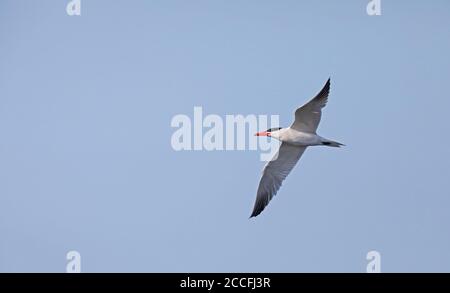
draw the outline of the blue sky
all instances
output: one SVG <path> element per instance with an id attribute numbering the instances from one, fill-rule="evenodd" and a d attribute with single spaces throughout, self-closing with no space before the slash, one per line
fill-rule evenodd
<path id="1" fill-rule="evenodd" d="M 450 272 L 450 190 L 449 107 L 448 88 L 450 72 L 450 3 L 445 0 L 425 1 L 382 1 L 382 16 L 371 17 L 366 14 L 366 0 L 340 1 L 250 1 L 130 1 L 82 0 L 82 16 L 66 16 L 64 0 L 1 0 L 0 13 L 0 272 L 65 272 L 67 251 L 80 251 L 83 272 L 365 272 L 367 251 L 376 250 L 381 253 L 381 270 L 387 272 Z M 346 144 L 345 149 L 309 148 L 267 209 L 257 219 L 249 219 L 262 166 L 257 151 L 175 152 L 170 146 L 172 117 L 177 114 L 193 115 L 193 106 L 202 106 L 205 114 L 279 114 L 282 126 L 291 124 L 294 109 L 314 95 L 331 75 L 332 91 L 318 133 Z"/>

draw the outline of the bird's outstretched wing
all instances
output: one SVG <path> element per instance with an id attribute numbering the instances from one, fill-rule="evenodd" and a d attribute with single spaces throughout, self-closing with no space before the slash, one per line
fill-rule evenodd
<path id="1" fill-rule="evenodd" d="M 321 120 L 322 108 L 326 106 L 330 89 L 330 80 L 329 78 L 322 90 L 312 99 L 307 103 L 295 111 L 295 119 L 292 125 L 291 124 L 291 128 L 298 131 L 311 133 L 315 133 Z"/>
<path id="2" fill-rule="evenodd" d="M 274 197 L 281 186 L 283 181 L 288 175 L 294 167 L 302 155 L 306 148 L 307 147 L 296 146 L 285 143 L 282 143 L 277 153 L 272 160 L 273 161 L 268 162 L 264 168 L 257 192 L 256 200 L 252 214 L 250 217 L 254 217 L 260 214 L 268 204 L 273 197 Z"/>

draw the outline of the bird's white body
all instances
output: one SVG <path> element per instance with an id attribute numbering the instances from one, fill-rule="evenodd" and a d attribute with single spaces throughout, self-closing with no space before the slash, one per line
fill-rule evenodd
<path id="1" fill-rule="evenodd" d="M 280 130 L 270 133 L 270 137 L 275 138 L 283 142 L 293 145 L 306 147 L 307 146 L 312 146 L 321 145 L 325 140 L 321 137 L 316 134 L 299 131 L 293 129 L 289 127 L 290 128 L 284 128 Z"/>

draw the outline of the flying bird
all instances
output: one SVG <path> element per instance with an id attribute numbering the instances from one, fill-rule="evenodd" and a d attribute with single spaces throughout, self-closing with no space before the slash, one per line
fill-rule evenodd
<path id="1" fill-rule="evenodd" d="M 307 103 L 295 111 L 295 119 L 291 126 L 287 128 L 272 128 L 265 131 L 256 133 L 255 136 L 266 136 L 277 139 L 281 142 L 280 148 L 275 156 L 264 167 L 257 191 L 256 200 L 253 211 L 250 217 L 256 217 L 262 212 L 279 190 L 284 180 L 292 170 L 308 146 L 319 146 L 340 147 L 345 145 L 338 142 L 323 138 L 316 133 L 322 114 L 322 109 L 326 106 L 330 89 L 330 80 L 329 78 L 322 90 L 313 98 Z"/>

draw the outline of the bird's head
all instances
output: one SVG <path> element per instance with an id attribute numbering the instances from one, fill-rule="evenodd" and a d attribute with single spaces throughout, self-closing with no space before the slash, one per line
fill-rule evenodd
<path id="1" fill-rule="evenodd" d="M 281 127 L 276 127 L 278 128 L 271 128 L 265 131 L 259 132 L 254 135 L 257 136 L 266 136 L 271 137 L 272 135 L 272 133 L 276 132 L 282 129 Z"/>

